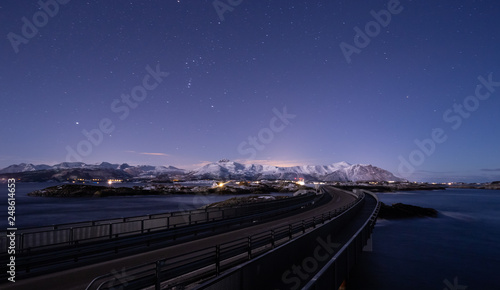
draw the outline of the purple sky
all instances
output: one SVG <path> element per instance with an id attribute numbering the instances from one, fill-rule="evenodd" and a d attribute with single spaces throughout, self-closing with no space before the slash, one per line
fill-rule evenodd
<path id="1" fill-rule="evenodd" d="M 90 163 L 105 161 L 116 163 L 170 165 L 188 169 L 223 158 L 239 161 L 278 165 L 327 164 L 344 160 L 351 163 L 370 163 L 412 180 L 443 181 L 491 181 L 500 179 L 500 16 L 500 4 L 496 1 L 229 1 L 191 1 L 181 0 L 145 1 L 85 1 L 41 0 L 48 5 L 42 8 L 36 1 L 3 0 L 0 6 L 2 44 L 0 48 L 0 123 L 0 168 L 20 162 L 54 164 L 69 160 Z"/>

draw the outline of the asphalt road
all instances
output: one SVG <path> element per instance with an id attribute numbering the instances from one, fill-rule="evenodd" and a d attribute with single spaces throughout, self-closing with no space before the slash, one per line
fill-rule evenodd
<path id="1" fill-rule="evenodd" d="M 51 289 L 78 290 L 85 289 L 88 285 L 95 277 L 112 272 L 122 273 L 123 269 L 143 264 L 156 261 L 166 257 L 170 257 L 185 254 L 201 249 L 245 237 L 301 220 L 310 218 L 316 215 L 342 207 L 352 202 L 356 199 L 353 195 L 348 192 L 331 187 L 323 187 L 323 190 L 328 194 L 332 195 L 332 199 L 328 203 L 304 212 L 284 218 L 232 231 L 155 250 L 108 261 L 66 270 L 58 272 L 17 281 L 14 283 L 10 282 L 0 284 L 0 288 L 5 289 Z"/>

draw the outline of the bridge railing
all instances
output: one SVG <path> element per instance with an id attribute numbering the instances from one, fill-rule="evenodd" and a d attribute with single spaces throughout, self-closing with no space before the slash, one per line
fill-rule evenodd
<path id="1" fill-rule="evenodd" d="M 197 290 L 240 289 L 300 289 L 319 267 L 333 254 L 338 251 L 339 247 L 345 242 L 347 228 L 354 226 L 357 231 L 359 220 L 365 221 L 365 208 L 371 208 L 371 199 L 367 199 L 364 193 L 360 192 L 355 194 L 364 198 L 348 210 L 340 214 L 333 219 L 303 235 L 299 236 L 254 260 L 246 262 L 232 269 L 193 288 Z"/>
<path id="2" fill-rule="evenodd" d="M 259 212 L 272 210 L 283 207 L 287 205 L 299 204 L 303 202 L 314 198 L 314 194 L 309 194 L 270 201 L 248 204 L 237 207 L 224 207 L 200 209 L 185 211 L 130 217 L 74 223 L 55 225 L 48 227 L 42 227 L 23 229 L 19 229 L 16 233 L 18 240 L 16 244 L 16 253 L 29 252 L 83 243 L 94 242 L 135 235 L 176 228 L 249 215 Z M 0 248 L 3 254 L 7 252 L 9 245 L 9 241 L 5 232 L 2 232 L 0 238 Z"/>
<path id="3" fill-rule="evenodd" d="M 370 217 L 356 233 L 338 252 L 302 289 L 307 290 L 338 289 L 346 278 L 349 271 L 354 265 L 356 261 L 360 258 L 358 253 L 362 253 L 361 252 L 365 243 L 371 235 L 380 209 L 381 204 L 376 194 L 370 192 L 365 190 L 361 190 L 375 199 L 377 204 Z"/>
<path id="4" fill-rule="evenodd" d="M 105 274 L 94 279 L 85 290 L 116 289 L 122 287 L 122 289 L 142 289 L 148 287 L 154 287 L 154 289 L 167 289 L 201 279 L 220 275 L 224 271 L 251 259 L 293 239 L 299 235 L 305 234 L 307 230 L 334 219 L 343 213 L 360 205 L 364 200 L 364 193 L 359 193 L 356 200 L 342 208 L 323 213 L 304 220 L 279 227 L 269 231 L 265 231 L 251 236 L 200 250 L 192 253 L 164 259 L 123 270 L 122 273 L 126 273 L 126 277 L 118 276 L 114 273 Z"/>

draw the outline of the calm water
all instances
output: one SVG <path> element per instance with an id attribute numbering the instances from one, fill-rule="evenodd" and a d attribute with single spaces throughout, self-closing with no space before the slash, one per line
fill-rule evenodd
<path id="1" fill-rule="evenodd" d="M 426 207 L 431 207 L 440 211 L 437 219 L 430 218 L 403 220 L 378 221 L 374 231 L 373 253 L 364 253 L 361 265 L 357 268 L 352 289 L 413 289 L 417 290 L 432 289 L 457 290 L 464 286 L 468 289 L 496 290 L 500 288 L 500 190 L 491 190 L 450 189 L 441 191 L 424 191 L 387 194 L 379 194 L 380 200 L 387 204 L 401 202 Z"/>
<path id="2" fill-rule="evenodd" d="M 18 228 L 22 228 L 75 222 L 123 217 L 127 217 L 194 209 L 210 203 L 216 202 L 228 199 L 235 196 L 246 196 L 244 195 L 220 195 L 209 196 L 197 195 L 137 196 L 115 197 L 91 198 L 59 198 L 37 197 L 26 196 L 29 192 L 55 185 L 51 183 L 16 183 L 16 224 Z M 0 212 L 0 217 L 5 228 L 7 228 L 7 205 L 4 210 Z M 5 198 L 5 204 L 7 204 L 7 184 L 0 184 L 0 191 Z M 113 186 L 132 186 L 141 184 L 116 184 Z M 272 194 L 275 195 L 287 195 L 285 194 Z"/>
<path id="3" fill-rule="evenodd" d="M 477 289 L 496 290 L 500 289 L 500 244 L 500 191 L 484 190 L 452 189 L 441 191 L 425 191 L 379 194 L 380 200 L 388 204 L 399 202 L 438 209 L 439 217 L 435 219 L 429 218 L 404 220 L 378 221 L 374 231 L 373 253 L 364 253 L 360 266 L 355 270 L 352 289 L 358 290 L 373 289 L 397 289 L 414 290 L 434 289 L 443 290 L 466 289 L 452 286 L 467 286 L 468 290 Z M 208 203 L 224 200 L 233 196 L 209 196 L 187 195 L 110 197 L 102 198 L 48 198 L 27 196 L 27 192 L 53 185 L 45 183 L 18 183 L 16 195 L 16 219 L 18 228 L 111 218 L 142 215 L 197 208 Z M 7 213 L 5 209 L 0 214 L 6 229 Z M 0 184 L 5 187 L 4 194 L 6 204 L 6 184 Z"/>

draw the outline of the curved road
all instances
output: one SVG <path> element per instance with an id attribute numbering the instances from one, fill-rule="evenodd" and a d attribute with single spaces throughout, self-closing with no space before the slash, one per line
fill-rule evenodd
<path id="1" fill-rule="evenodd" d="M 212 236 L 179 244 L 164 248 L 133 255 L 108 261 L 80 267 L 41 276 L 30 278 L 23 280 L 19 280 L 14 283 L 9 282 L 0 284 L 2 289 L 49 289 L 80 290 L 85 289 L 88 285 L 95 277 L 112 272 L 122 273 L 123 269 L 146 263 L 153 262 L 166 257 L 176 256 L 189 253 L 194 251 L 248 236 L 301 220 L 310 218 L 319 214 L 340 208 L 352 202 L 356 199 L 352 193 L 332 187 L 322 187 L 323 192 L 332 196 L 332 199 L 328 203 L 304 212 L 288 217 Z"/>

